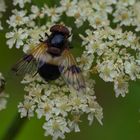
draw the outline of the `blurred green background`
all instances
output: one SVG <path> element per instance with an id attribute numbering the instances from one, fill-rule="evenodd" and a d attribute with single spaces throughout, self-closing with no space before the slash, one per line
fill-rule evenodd
<path id="1" fill-rule="evenodd" d="M 140 111 L 139 113 L 140 107 L 140 81 L 130 83 L 129 94 L 124 98 L 120 97 L 116 99 L 113 89 L 113 85 L 109 83 L 105 83 L 97 77 L 95 77 L 96 81 L 96 85 L 95 89 L 98 103 L 103 107 L 104 116 L 103 123 L 102 127 L 95 118 L 94 122 L 92 126 L 88 126 L 88 121 L 84 117 L 81 126 L 81 133 L 71 133 L 66 135 L 66 140 L 105 140 L 140 140 Z M 9 133 L 13 133 L 8 131 L 18 112 L 17 106 L 19 102 L 23 100 L 23 97 L 25 93 L 23 90 L 23 86 L 20 83 L 21 78 L 14 77 L 10 71 L 13 64 L 23 55 L 22 50 L 18 50 L 14 48 L 10 51 L 6 45 L 5 32 L 9 30 L 6 25 L 5 30 L 0 32 L 0 45 L 1 43 L 0 50 L 0 70 L 4 75 L 7 79 L 6 92 L 11 95 L 8 101 L 7 109 L 0 112 L 0 140 L 3 140 L 3 137 Z M 51 140 L 51 137 L 44 137 L 44 131 L 42 127 L 44 120 L 39 120 L 35 117 L 28 120 L 26 120 L 22 127 L 15 136 L 14 140 Z M 7 10 L 5 17 L 4 15 L 4 20 L 10 15 L 10 11 L 12 8 L 11 4 L 8 0 L 6 1 L 9 6 Z M 73 52 L 79 52 L 79 47 L 73 49 Z M 53 4 L 57 1 L 49 1 L 46 3 Z M 40 1 L 34 0 L 35 3 L 41 4 Z M 11 140 L 10 138 L 6 140 Z"/>

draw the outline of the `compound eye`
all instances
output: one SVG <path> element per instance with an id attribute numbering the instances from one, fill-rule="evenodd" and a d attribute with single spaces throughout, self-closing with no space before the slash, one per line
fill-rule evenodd
<path id="1" fill-rule="evenodd" d="M 64 41 L 64 36 L 60 34 L 55 35 L 52 39 L 51 42 L 52 45 L 57 47 L 57 46 L 61 45 Z"/>

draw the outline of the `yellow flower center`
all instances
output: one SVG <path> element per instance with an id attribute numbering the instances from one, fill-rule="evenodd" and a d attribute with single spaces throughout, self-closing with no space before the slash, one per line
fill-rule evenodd
<path id="1" fill-rule="evenodd" d="M 22 18 L 21 16 L 16 16 L 16 21 L 19 22 L 23 19 Z"/>
<path id="2" fill-rule="evenodd" d="M 78 18 L 80 17 L 80 13 L 78 11 L 75 15 L 75 18 L 79 19 Z"/>
<path id="3" fill-rule="evenodd" d="M 101 24 L 101 20 L 98 18 L 96 18 L 95 23 L 96 25 L 100 25 Z"/>
<path id="4" fill-rule="evenodd" d="M 52 129 L 59 130 L 59 128 L 60 128 L 58 123 L 55 121 L 54 120 L 52 127 L 54 128 Z"/>
<path id="5" fill-rule="evenodd" d="M 25 104 L 24 103 L 24 107 L 27 111 L 28 110 L 31 108 L 31 104 L 29 103 Z"/>
<path id="6" fill-rule="evenodd" d="M 50 111 L 51 109 L 51 108 L 46 102 L 46 106 L 45 104 L 44 110 L 46 113 Z"/>
<path id="7" fill-rule="evenodd" d="M 121 17 L 122 19 L 123 20 L 128 19 L 128 13 L 122 13 Z"/>

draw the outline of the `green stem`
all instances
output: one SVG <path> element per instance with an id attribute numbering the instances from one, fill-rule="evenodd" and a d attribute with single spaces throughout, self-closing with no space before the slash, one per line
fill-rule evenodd
<path id="1" fill-rule="evenodd" d="M 27 119 L 25 118 L 21 119 L 19 115 L 20 114 L 17 114 L 14 119 L 7 131 L 2 139 L 3 140 L 15 140 L 16 137 L 19 133 L 25 123 Z"/>

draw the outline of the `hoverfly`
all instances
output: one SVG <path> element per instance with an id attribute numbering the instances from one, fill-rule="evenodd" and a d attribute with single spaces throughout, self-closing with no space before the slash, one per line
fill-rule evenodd
<path id="1" fill-rule="evenodd" d="M 29 73 L 34 75 L 38 73 L 45 81 L 55 80 L 61 76 L 63 77 L 68 86 L 73 88 L 77 91 L 85 91 L 85 83 L 80 69 L 77 65 L 75 60 L 73 56 L 70 52 L 70 50 L 68 38 L 70 37 L 70 33 L 67 27 L 58 24 L 53 26 L 50 29 L 51 34 L 50 35 L 46 34 L 46 40 L 40 40 L 40 43 L 36 45 L 37 46 L 33 49 L 21 59 L 16 63 L 12 69 L 17 75 L 22 74 Z"/>

